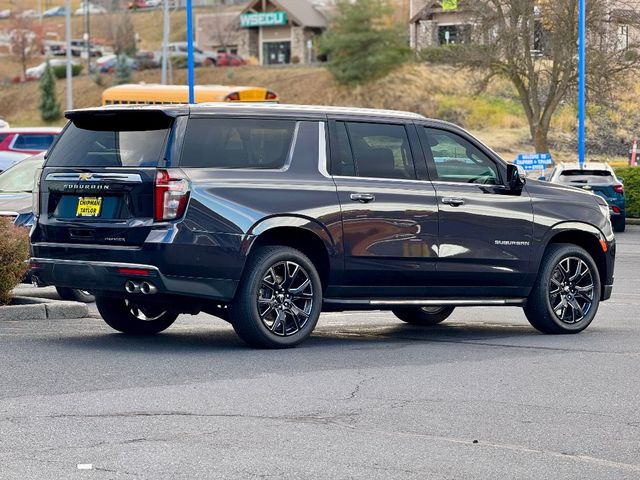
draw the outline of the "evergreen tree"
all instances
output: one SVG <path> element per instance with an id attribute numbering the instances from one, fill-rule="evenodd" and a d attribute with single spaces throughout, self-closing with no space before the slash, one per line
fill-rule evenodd
<path id="1" fill-rule="evenodd" d="M 117 61 L 115 70 L 116 84 L 120 85 L 123 84 L 130 83 L 131 79 L 131 68 L 127 63 L 127 59 L 125 55 L 118 55 L 118 59 Z"/>
<path id="2" fill-rule="evenodd" d="M 39 107 L 42 120 L 46 122 L 52 122 L 61 118 L 61 108 L 59 102 L 57 101 L 56 86 L 56 80 L 53 70 L 48 61 L 47 61 L 45 70 L 41 78 L 39 84 L 41 95 L 41 101 Z"/>
<path id="3" fill-rule="evenodd" d="M 320 49 L 328 58 L 328 68 L 339 83 L 346 84 L 360 84 L 387 75 L 391 70 L 404 63 L 411 57 L 411 51 L 407 44 L 404 27 L 393 20 L 393 8 L 388 0 L 338 0 L 336 14 L 331 21 L 329 30 L 321 37 Z"/>

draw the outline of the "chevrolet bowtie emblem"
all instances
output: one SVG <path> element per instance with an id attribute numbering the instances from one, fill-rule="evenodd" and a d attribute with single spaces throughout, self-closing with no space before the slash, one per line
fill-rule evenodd
<path id="1" fill-rule="evenodd" d="M 83 181 L 87 181 L 91 179 L 92 177 L 92 173 L 80 173 L 79 176 L 79 180 Z"/>

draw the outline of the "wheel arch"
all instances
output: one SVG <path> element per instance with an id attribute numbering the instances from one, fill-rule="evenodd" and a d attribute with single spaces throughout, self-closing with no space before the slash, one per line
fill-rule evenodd
<path id="1" fill-rule="evenodd" d="M 592 225 L 580 222 L 565 222 L 552 227 L 547 234 L 543 243 L 544 247 L 538 260 L 538 269 L 545 253 L 551 244 L 566 243 L 576 245 L 586 250 L 591 256 L 596 263 L 601 281 L 601 296 L 603 295 L 604 287 L 609 274 L 606 256 L 606 250 L 603 249 L 603 245 L 607 245 L 605 236 L 600 230 Z"/>
<path id="2" fill-rule="evenodd" d="M 257 223 L 249 230 L 243 250 L 246 257 L 258 247 L 268 245 L 279 245 L 288 246 L 299 250 L 309 257 L 316 267 L 320 276 L 324 290 L 328 286 L 333 263 L 337 260 L 337 251 L 333 237 L 327 229 L 315 219 L 299 216 L 286 215 L 266 218 Z"/>

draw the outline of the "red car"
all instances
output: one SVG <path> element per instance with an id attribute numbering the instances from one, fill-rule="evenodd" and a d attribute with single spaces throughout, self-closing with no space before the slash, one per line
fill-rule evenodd
<path id="1" fill-rule="evenodd" d="M 61 131 L 59 127 L 35 127 L 33 128 L 4 128 L 0 129 L 0 151 L 9 151 L 30 154 L 36 154 L 41 152 L 47 150 Z"/>
<path id="2" fill-rule="evenodd" d="M 218 53 L 216 61 L 216 66 L 238 66 L 245 65 L 246 61 L 240 56 L 235 54 L 225 53 Z"/>

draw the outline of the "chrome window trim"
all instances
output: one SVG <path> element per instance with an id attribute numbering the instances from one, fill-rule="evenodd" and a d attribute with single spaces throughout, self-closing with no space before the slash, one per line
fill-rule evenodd
<path id="1" fill-rule="evenodd" d="M 328 157 L 327 152 L 326 129 L 326 123 L 322 121 L 318 122 L 319 126 L 318 142 L 319 154 L 319 170 L 322 175 L 327 178 L 332 178 L 328 171 L 328 165 L 327 167 Z"/>

